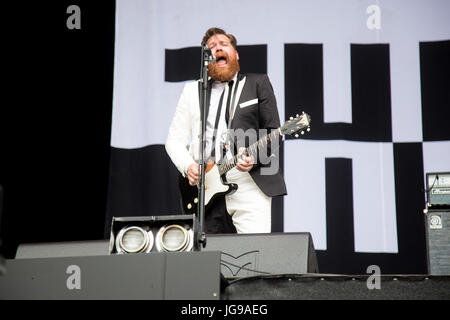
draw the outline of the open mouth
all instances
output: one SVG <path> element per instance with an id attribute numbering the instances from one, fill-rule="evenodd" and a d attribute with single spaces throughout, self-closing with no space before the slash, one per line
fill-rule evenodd
<path id="1" fill-rule="evenodd" d="M 217 57 L 216 61 L 216 65 L 221 66 L 225 66 L 227 63 L 227 58 L 224 56 L 220 56 L 218 57 Z"/>

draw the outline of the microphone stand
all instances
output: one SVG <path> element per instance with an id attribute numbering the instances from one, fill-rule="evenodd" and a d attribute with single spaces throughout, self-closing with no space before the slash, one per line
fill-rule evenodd
<path id="1" fill-rule="evenodd" d="M 201 69 L 200 80 L 201 84 L 200 95 L 200 109 L 202 113 L 201 126 L 201 133 L 199 138 L 200 166 L 201 171 L 200 174 L 200 180 L 197 213 L 199 220 L 200 233 L 198 235 L 198 242 L 197 247 L 200 249 L 206 247 L 206 235 L 204 230 L 205 218 L 205 154 L 204 154 L 206 139 L 206 112 L 209 107 L 207 104 L 208 90 L 211 90 L 208 86 L 208 64 L 215 61 L 215 57 L 205 43 L 202 43 L 201 48 Z"/>
<path id="2" fill-rule="evenodd" d="M 0 276 L 2 276 L 6 274 L 6 262 L 2 254 L 3 250 L 3 245 L 1 237 L 0 236 Z M 2 217 L 3 203 L 3 188 L 0 184 L 0 226 L 1 224 Z M 1 232 L 0 235 L 1 236 Z"/>

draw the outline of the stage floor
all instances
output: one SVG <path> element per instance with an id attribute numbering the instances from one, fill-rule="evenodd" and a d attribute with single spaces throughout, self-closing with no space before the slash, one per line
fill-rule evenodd
<path id="1" fill-rule="evenodd" d="M 281 275 L 258 276 L 241 278 L 227 278 L 228 284 L 222 292 L 221 299 L 226 300 L 446 300 L 450 299 L 450 275 L 441 276 L 433 275 L 380 275 L 378 281 L 369 275 L 340 275 L 318 274 L 285 274 Z"/>

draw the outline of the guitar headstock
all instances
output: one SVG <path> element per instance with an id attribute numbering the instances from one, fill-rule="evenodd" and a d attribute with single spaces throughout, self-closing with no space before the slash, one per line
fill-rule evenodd
<path id="1" fill-rule="evenodd" d="M 299 132 L 302 136 L 305 132 L 305 129 L 308 133 L 310 130 L 310 121 L 311 121 L 310 117 L 307 113 L 303 112 L 301 114 L 297 114 L 295 118 L 293 117 L 289 117 L 291 118 L 287 121 L 286 121 L 284 125 L 280 127 L 280 132 L 284 135 L 293 135 L 298 138 L 299 136 Z"/>

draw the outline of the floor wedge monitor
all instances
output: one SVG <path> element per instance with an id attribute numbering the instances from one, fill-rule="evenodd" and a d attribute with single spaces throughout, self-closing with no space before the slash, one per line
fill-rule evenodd
<path id="1" fill-rule="evenodd" d="M 318 273 L 319 269 L 317 264 L 317 260 L 312 238 L 310 233 L 272 233 L 268 234 L 239 234 L 207 235 L 207 242 L 205 250 L 217 251 L 221 251 L 221 272 L 226 277 L 241 277 L 272 274 L 295 274 Z"/>

